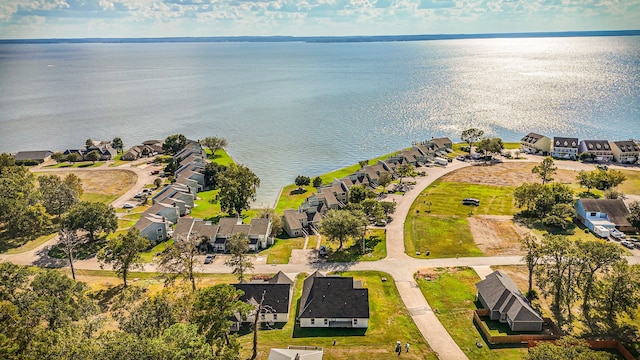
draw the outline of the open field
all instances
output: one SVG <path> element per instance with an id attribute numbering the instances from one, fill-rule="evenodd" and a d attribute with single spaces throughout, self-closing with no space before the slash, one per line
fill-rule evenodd
<path id="1" fill-rule="evenodd" d="M 490 349 L 473 323 L 473 312 L 476 308 L 476 290 L 475 285 L 480 279 L 472 268 L 431 268 L 429 269 L 421 269 L 417 275 L 417 283 L 437 317 L 463 352 L 471 359 L 519 359 L 527 352 L 526 348 L 510 348 Z M 485 346 L 479 349 L 476 345 L 477 339 Z"/>
<path id="2" fill-rule="evenodd" d="M 98 161 L 94 162 L 88 161 L 80 161 L 73 163 L 67 162 L 63 162 L 51 165 L 47 165 L 46 168 L 50 169 L 54 169 L 59 168 L 59 169 L 78 168 L 86 168 L 97 167 L 101 166 L 106 162 L 104 161 Z"/>
<path id="3" fill-rule="evenodd" d="M 294 325 L 302 289 L 302 282 L 306 276 L 299 276 L 295 284 L 294 295 L 289 320 L 283 328 L 263 331 L 259 332 L 259 359 L 267 359 L 270 347 L 286 347 L 290 345 L 324 347 L 324 360 L 361 359 L 395 359 L 399 357 L 394 351 L 395 341 L 402 341 L 403 345 L 408 342 L 412 345 L 409 353 L 403 352 L 401 357 L 405 359 L 436 359 L 435 355 L 421 335 L 402 302 L 392 277 L 384 273 L 372 271 L 361 271 L 359 272 L 346 272 L 339 275 L 346 276 L 351 276 L 362 281 L 364 287 L 369 288 L 370 320 L 368 329 L 328 329 L 317 328 L 310 330 L 302 329 Z M 248 357 L 251 352 L 252 333 L 239 337 L 244 349 L 241 353 L 243 358 Z M 387 278 L 386 282 L 380 281 L 383 276 Z M 331 345 L 335 338 L 336 346 Z"/>
<path id="4" fill-rule="evenodd" d="M 530 231 L 523 226 L 515 223 L 510 218 L 504 218 L 488 216 L 475 216 L 467 218 L 475 243 L 485 256 L 516 255 L 523 254 L 520 239 Z"/>
<path id="5" fill-rule="evenodd" d="M 286 238 L 288 239 L 276 238 L 274 244 L 274 245 L 260 252 L 259 255 L 262 256 L 267 255 L 267 264 L 288 264 L 293 249 L 302 249 L 306 238 L 300 237 L 297 238 Z"/>
<path id="6" fill-rule="evenodd" d="M 36 173 L 36 176 L 54 174 L 63 178 L 70 173 L 72 173 L 79 177 L 82 182 L 83 194 L 80 200 L 87 201 L 99 201 L 107 204 L 118 198 L 136 183 L 137 176 L 134 172 L 126 170 L 104 170 L 82 171 L 78 171 L 62 169 L 54 172 L 46 172 Z"/>
<path id="7" fill-rule="evenodd" d="M 616 188 L 626 194 L 640 194 L 640 171 L 622 170 L 623 173 L 627 178 L 623 183 Z"/>
<path id="8" fill-rule="evenodd" d="M 190 216 L 195 218 L 199 218 L 207 220 L 210 220 L 220 215 L 221 211 L 220 204 L 217 202 L 212 204 L 211 200 L 214 200 L 219 192 L 219 190 L 210 190 L 206 191 L 197 193 L 197 198 L 194 202 L 195 206 L 191 211 Z"/>
<path id="9" fill-rule="evenodd" d="M 507 163 L 501 163 L 490 165 L 478 165 L 464 168 L 450 173 L 439 179 L 443 182 L 457 182 L 478 184 L 515 187 L 520 185 L 525 182 L 540 182 L 540 178 L 530 170 L 537 164 L 528 162 L 518 163 L 509 162 Z M 568 170 L 558 169 L 556 174 L 553 177 L 555 181 L 563 183 L 575 183 L 577 172 Z"/>

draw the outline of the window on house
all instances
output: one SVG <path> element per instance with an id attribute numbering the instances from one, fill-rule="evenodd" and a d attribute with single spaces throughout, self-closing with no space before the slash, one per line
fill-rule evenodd
<path id="1" fill-rule="evenodd" d="M 591 216 L 595 217 L 596 216 L 596 212 L 591 212 L 590 215 Z"/>
<path id="2" fill-rule="evenodd" d="M 316 319 L 312 318 L 310 320 L 311 325 L 314 325 L 315 324 L 315 320 Z"/>
<path id="3" fill-rule="evenodd" d="M 265 315 L 263 312 L 261 315 L 261 320 L 265 321 L 263 320 L 265 320 Z"/>
<path id="4" fill-rule="evenodd" d="M 277 315 L 275 312 L 273 315 L 273 320 L 276 321 L 277 319 Z"/>
<path id="5" fill-rule="evenodd" d="M 358 319 L 356 318 L 353 319 L 353 324 L 356 325 L 358 324 Z"/>
<path id="6" fill-rule="evenodd" d="M 326 317 L 324 320 L 324 325 L 328 325 L 328 320 Z"/>

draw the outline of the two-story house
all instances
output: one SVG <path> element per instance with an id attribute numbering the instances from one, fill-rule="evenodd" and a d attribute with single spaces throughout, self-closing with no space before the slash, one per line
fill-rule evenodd
<path id="1" fill-rule="evenodd" d="M 565 159 L 576 160 L 578 157 L 578 147 L 579 145 L 578 138 L 554 137 L 552 145 L 551 156 L 558 159 Z"/>
<path id="2" fill-rule="evenodd" d="M 633 164 L 637 163 L 640 159 L 640 146 L 633 141 L 629 140 L 627 141 L 615 141 L 610 143 L 613 156 L 616 162 L 621 163 Z"/>
<path id="3" fill-rule="evenodd" d="M 610 145 L 607 140 L 581 140 L 579 146 L 578 155 L 585 153 L 587 153 L 591 155 L 595 161 L 602 162 L 609 162 L 613 161 L 613 153 Z"/>

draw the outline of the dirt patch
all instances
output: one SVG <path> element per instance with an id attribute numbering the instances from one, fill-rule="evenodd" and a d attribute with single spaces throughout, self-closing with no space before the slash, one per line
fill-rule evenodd
<path id="1" fill-rule="evenodd" d="M 136 184 L 137 176 L 133 171 L 125 170 L 102 170 L 78 171 L 66 170 L 50 171 L 41 174 L 53 174 L 64 177 L 71 173 L 73 173 L 81 179 L 83 189 L 85 193 L 94 193 L 108 195 L 121 195 Z"/>
<path id="2" fill-rule="evenodd" d="M 540 182 L 538 175 L 532 173 L 531 170 L 538 163 L 525 163 L 512 162 L 508 163 L 503 163 L 492 165 L 477 165 L 460 169 L 445 175 L 441 179 L 446 182 L 458 182 L 502 186 L 518 186 L 525 182 Z M 572 183 L 576 182 L 577 171 L 558 169 L 556 173 L 553 177 L 555 181 L 563 183 Z"/>
<path id="3" fill-rule="evenodd" d="M 523 254 L 520 243 L 521 237 L 528 232 L 527 229 L 515 224 L 509 217 L 482 217 L 477 216 L 468 218 L 469 225 L 475 242 L 479 249 L 483 252 L 485 256 L 504 255 L 519 255 Z"/>

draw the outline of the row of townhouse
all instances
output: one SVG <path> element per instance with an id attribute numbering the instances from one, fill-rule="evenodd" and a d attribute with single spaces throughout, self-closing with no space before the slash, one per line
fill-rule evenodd
<path id="1" fill-rule="evenodd" d="M 609 162 L 614 161 L 621 163 L 636 164 L 640 159 L 640 144 L 633 140 L 619 141 L 610 142 L 607 140 L 583 140 L 579 141 L 578 138 L 560 137 L 553 137 L 553 139 L 546 136 L 534 133 L 529 133 L 520 140 L 521 150 L 526 153 L 546 155 L 549 155 L 555 158 L 576 160 L 581 154 L 586 153 L 591 154 L 596 161 L 603 162 Z"/>
<path id="2" fill-rule="evenodd" d="M 350 175 L 340 179 L 336 179 L 330 184 L 318 188 L 318 192 L 309 196 L 298 209 L 284 209 L 283 220 L 284 229 L 289 236 L 294 237 L 304 236 L 317 231 L 317 227 L 323 216 L 329 209 L 341 209 L 347 205 L 349 197 L 349 189 L 356 185 L 362 185 L 374 189 L 378 187 L 378 182 L 382 173 L 389 173 L 393 178 L 397 177 L 395 171 L 398 166 L 405 164 L 410 164 L 416 167 L 426 163 L 433 162 L 434 157 L 443 156 L 453 147 L 450 138 L 437 138 L 414 144 L 411 148 L 403 150 L 383 161 L 379 161 L 373 165 L 367 165 Z"/>
<path id="3" fill-rule="evenodd" d="M 230 238 L 237 234 L 244 234 L 249 240 L 249 250 L 256 252 L 269 246 L 273 245 L 274 238 L 270 236 L 271 232 L 271 220 L 268 218 L 252 218 L 249 224 L 244 224 L 240 218 L 233 217 L 221 218 L 217 224 L 201 219 L 188 217 L 184 217 L 179 219 L 173 234 L 175 241 L 182 241 L 189 240 L 192 236 L 200 237 L 202 241 L 201 246 L 201 250 L 205 251 L 222 252 L 227 252 L 227 243 Z"/>
<path id="4" fill-rule="evenodd" d="M 121 156 L 121 159 L 127 161 L 131 161 L 139 159 L 143 157 L 148 157 L 153 156 L 165 153 L 162 147 L 163 141 L 161 140 L 145 140 L 142 144 L 133 146 L 126 152 Z"/>
<path id="5" fill-rule="evenodd" d="M 86 146 L 82 149 L 66 149 L 62 154 L 66 156 L 73 153 L 77 153 L 84 160 L 87 154 L 93 151 L 98 152 L 100 161 L 106 161 L 111 160 L 116 158 L 117 154 L 117 150 L 111 146 L 111 141 L 106 140 L 104 141 L 93 141 L 92 145 Z"/>
<path id="6" fill-rule="evenodd" d="M 188 215 L 194 206 L 197 192 L 202 191 L 205 185 L 203 172 L 206 164 L 206 154 L 198 142 L 189 140 L 183 149 L 173 157 L 180 160 L 181 167 L 175 173 L 175 183 L 164 187 L 151 198 L 152 206 L 144 212 L 135 226 L 141 233 L 145 237 L 153 244 L 163 241 L 172 236 L 174 225 L 178 223 L 180 217 Z"/>

